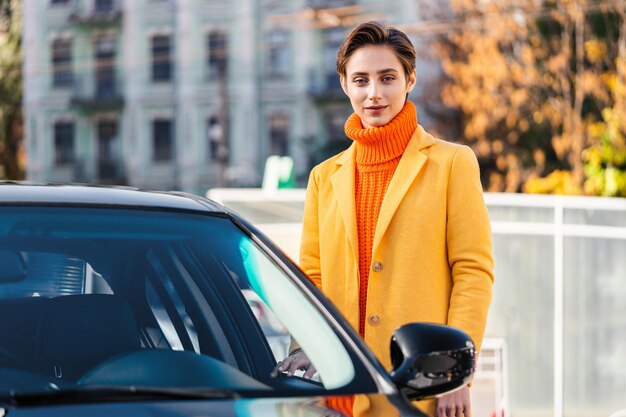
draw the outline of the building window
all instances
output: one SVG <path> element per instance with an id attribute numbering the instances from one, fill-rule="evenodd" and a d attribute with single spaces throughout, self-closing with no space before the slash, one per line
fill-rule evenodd
<path id="1" fill-rule="evenodd" d="M 120 164 L 119 150 L 118 123 L 116 120 L 100 120 L 97 124 L 97 147 L 98 145 L 97 162 L 98 176 L 99 182 L 106 183 L 111 183 L 120 178 L 121 173 L 119 164 Z"/>
<path id="2" fill-rule="evenodd" d="M 95 0 L 95 10 L 99 12 L 108 12 L 113 10 L 113 6 L 114 6 L 113 0 Z"/>
<path id="3" fill-rule="evenodd" d="M 151 41 L 152 61 L 152 80 L 156 82 L 164 82 L 172 80 L 172 57 L 171 36 L 167 35 L 157 35 L 152 37 Z"/>
<path id="4" fill-rule="evenodd" d="M 72 39 L 55 39 L 52 43 L 52 49 L 51 53 L 52 57 L 53 85 L 55 87 L 67 87 L 71 86 L 73 81 L 72 58 Z"/>
<path id="5" fill-rule="evenodd" d="M 345 122 L 351 113 L 351 107 L 337 107 L 333 106 L 326 109 L 324 118 L 325 122 L 325 129 L 329 141 L 345 141 Z"/>
<path id="6" fill-rule="evenodd" d="M 226 139 L 224 130 L 217 116 L 213 116 L 208 119 L 207 124 L 208 154 L 208 156 L 211 161 L 222 162 L 227 162 L 229 154 L 228 144 Z"/>
<path id="7" fill-rule="evenodd" d="M 282 30 L 270 32 L 267 39 L 268 51 L 268 75 L 274 77 L 284 77 L 288 75 L 290 70 L 291 56 L 291 51 L 289 45 L 289 36 L 287 32 Z"/>
<path id="8" fill-rule="evenodd" d="M 288 155 L 289 117 L 282 113 L 277 113 L 270 116 L 269 121 L 269 129 L 270 145 L 269 154 L 283 156 Z"/>
<path id="9" fill-rule="evenodd" d="M 207 42 L 208 72 L 211 77 L 217 77 L 226 75 L 228 56 L 227 34 L 222 31 L 217 30 L 215 31 L 211 31 L 207 36 Z"/>
<path id="10" fill-rule="evenodd" d="M 115 64 L 115 58 L 116 54 L 115 47 L 115 39 L 110 35 L 101 35 L 94 38 L 94 46 L 96 69 L 95 76 L 96 96 L 102 98 L 111 98 L 117 95 L 115 81 L 116 81 Z"/>
<path id="11" fill-rule="evenodd" d="M 334 29 L 329 29 L 323 32 L 324 36 L 324 66 L 326 71 L 331 71 L 336 73 L 336 67 L 337 51 L 341 46 L 345 37 L 345 31 L 340 28 L 332 28 Z"/>
<path id="12" fill-rule="evenodd" d="M 307 5 L 314 9 L 330 9 L 344 7 L 348 6 L 352 6 L 356 4 L 356 0 L 307 0 Z"/>
<path id="13" fill-rule="evenodd" d="M 170 161 L 173 156 L 173 124 L 172 120 L 166 119 L 157 119 L 153 121 L 153 161 Z"/>
<path id="14" fill-rule="evenodd" d="M 54 126 L 54 138 L 55 160 L 55 165 L 66 165 L 74 162 L 74 122 L 57 122 Z"/>
<path id="15" fill-rule="evenodd" d="M 330 29 L 324 32 L 324 48 L 323 52 L 324 78 L 324 84 L 325 90 L 338 92 L 341 91 L 341 86 L 338 75 L 336 71 L 336 66 L 337 52 L 343 42 L 345 35 L 345 30 L 338 28 Z"/>

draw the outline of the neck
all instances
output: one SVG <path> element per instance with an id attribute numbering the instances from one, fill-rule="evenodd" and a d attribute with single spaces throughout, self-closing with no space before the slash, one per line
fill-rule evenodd
<path id="1" fill-rule="evenodd" d="M 388 124 L 379 127 L 363 128 L 361 120 L 355 113 L 350 116 L 345 125 L 345 131 L 346 135 L 356 142 L 356 160 L 358 164 L 369 165 L 384 163 L 399 157 L 402 155 L 417 126 L 417 118 L 415 106 L 408 100 L 401 111 Z"/>

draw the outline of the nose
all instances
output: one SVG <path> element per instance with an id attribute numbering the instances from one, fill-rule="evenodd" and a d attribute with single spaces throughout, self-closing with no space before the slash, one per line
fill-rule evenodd
<path id="1" fill-rule="evenodd" d="M 378 101 L 381 97 L 381 88 L 380 84 L 376 81 L 371 81 L 368 88 L 368 99 L 374 101 Z"/>

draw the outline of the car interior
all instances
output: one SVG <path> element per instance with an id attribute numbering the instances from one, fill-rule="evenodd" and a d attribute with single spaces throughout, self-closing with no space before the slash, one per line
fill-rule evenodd
<path id="1" fill-rule="evenodd" d="M 97 385 L 202 386 L 240 390 L 294 389 L 303 390 L 319 390 L 324 384 L 299 378 L 273 378 L 271 374 L 281 354 L 272 351 L 271 338 L 279 337 L 289 339 L 289 334 L 266 328 L 258 314 L 260 299 L 247 297 L 252 292 L 242 260 L 248 255 L 238 245 L 243 235 L 228 219 L 204 216 L 203 223 L 213 223 L 211 233 L 192 232 L 187 237 L 184 222 L 154 226 L 163 219 L 140 222 L 131 215 L 129 220 L 100 221 L 94 214 L 108 216 L 105 210 L 85 215 L 60 214 L 60 218 L 41 218 L 23 213 L 10 224 L 0 225 L 0 259 L 6 267 L 0 274 L 0 376 L 0 390 L 41 385 L 52 383 L 60 387 Z"/>
<path id="2" fill-rule="evenodd" d="M 0 366 L 38 374 L 62 383 L 77 383 L 89 370 L 111 358 L 147 349 L 185 350 L 204 354 L 239 367 L 226 337 L 216 333 L 217 319 L 210 329 L 200 311 L 200 297 L 187 288 L 191 283 L 180 275 L 189 272 L 181 264 L 176 267 L 165 257 L 175 257 L 177 262 L 182 262 L 166 239 L 144 239 L 142 234 L 117 238 L 92 229 L 90 236 L 71 236 L 72 227 L 62 223 L 56 231 L 50 223 L 40 229 L 31 220 L 26 230 L 23 223 L 14 225 L 12 236 L 4 238 L 1 245 L 4 264 L 9 265 L 0 280 Z M 204 300 L 203 309 L 213 308 Z"/>

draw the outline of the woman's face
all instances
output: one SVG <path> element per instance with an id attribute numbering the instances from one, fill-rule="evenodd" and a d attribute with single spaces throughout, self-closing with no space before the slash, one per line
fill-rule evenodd
<path id="1" fill-rule="evenodd" d="M 415 70 L 407 79 L 400 61 L 391 47 L 383 45 L 366 45 L 353 52 L 346 64 L 346 77 L 340 81 L 344 91 L 350 99 L 352 107 L 361 120 L 364 128 L 383 126 L 390 122 L 402 109 L 405 103 L 407 93 L 414 88 L 416 77 Z"/>

